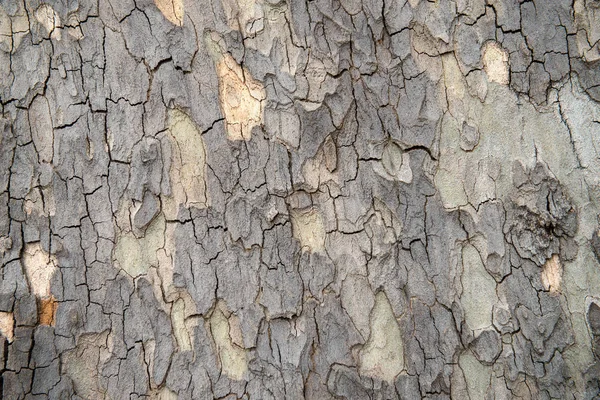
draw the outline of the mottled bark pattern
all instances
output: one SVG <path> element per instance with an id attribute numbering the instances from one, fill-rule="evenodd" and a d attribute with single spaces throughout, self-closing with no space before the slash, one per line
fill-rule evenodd
<path id="1" fill-rule="evenodd" d="M 422 399 L 593 399 L 600 391 L 600 3 L 596 0 L 65 0 L 0 0 L 0 334 L 1 397 L 5 399 Z"/>

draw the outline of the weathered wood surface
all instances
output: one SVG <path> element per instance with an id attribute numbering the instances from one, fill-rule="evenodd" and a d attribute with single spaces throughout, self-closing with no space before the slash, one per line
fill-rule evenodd
<path id="1" fill-rule="evenodd" d="M 600 181 L 600 3 L 596 0 L 402 0 L 65 0 L 61 1 L 1 0 L 0 5 L 0 257 L 1 398 L 8 399 L 237 399 L 444 399 L 592 399 L 600 393 L 600 239 L 598 232 Z"/>

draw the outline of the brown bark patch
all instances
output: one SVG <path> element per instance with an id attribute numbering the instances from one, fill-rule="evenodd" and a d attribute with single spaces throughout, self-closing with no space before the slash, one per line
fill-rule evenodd
<path id="1" fill-rule="evenodd" d="M 55 324 L 55 319 L 58 303 L 54 297 L 50 296 L 51 297 L 43 298 L 38 300 L 38 311 L 39 325 L 54 326 Z"/>

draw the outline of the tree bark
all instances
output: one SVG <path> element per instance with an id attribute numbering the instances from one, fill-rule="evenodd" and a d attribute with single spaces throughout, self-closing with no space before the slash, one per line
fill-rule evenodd
<path id="1" fill-rule="evenodd" d="M 426 0 L 105 0 L 0 1 L 0 258 L 1 397 L 7 399 L 303 399 L 551 399 L 592 399 L 600 393 L 600 153 L 600 7 L 597 1 Z"/>

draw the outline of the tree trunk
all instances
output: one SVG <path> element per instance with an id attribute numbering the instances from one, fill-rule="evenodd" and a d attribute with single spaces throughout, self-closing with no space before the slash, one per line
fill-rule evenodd
<path id="1" fill-rule="evenodd" d="M 600 243 L 597 218 L 600 211 L 600 9 L 597 0 L 434 0 L 61 0 L 1 0 L 0 5 L 0 257 L 1 397 L 7 399 L 301 399 L 551 399 L 592 399 L 600 393 Z"/>

